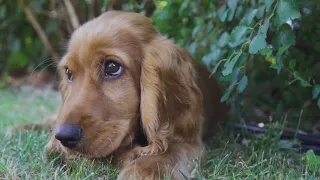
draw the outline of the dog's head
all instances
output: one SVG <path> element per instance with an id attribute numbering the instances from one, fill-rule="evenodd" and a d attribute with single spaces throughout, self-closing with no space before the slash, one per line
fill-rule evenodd
<path id="1" fill-rule="evenodd" d="M 139 122 L 140 116 L 154 120 L 149 122 L 148 128 L 159 128 L 160 119 L 166 119 L 170 129 L 177 131 L 183 136 L 195 137 L 199 130 L 199 124 L 190 118 L 182 116 L 184 112 L 194 112 L 195 114 L 199 111 L 201 95 L 193 80 L 195 75 L 187 52 L 176 46 L 170 41 L 160 35 L 147 17 L 142 15 L 131 13 L 110 11 L 86 23 L 74 32 L 69 42 L 67 52 L 59 63 L 59 69 L 61 77 L 61 87 L 62 101 L 55 132 L 55 136 L 64 147 L 91 157 L 102 157 L 108 155 L 121 146 L 129 145 L 132 141 Z M 170 119 L 184 117 L 184 122 L 171 123 Z M 148 140 L 152 139 L 156 134 L 149 133 Z M 170 132 L 163 131 L 168 137 Z M 192 104 L 196 109 L 189 108 Z M 144 97 L 144 92 L 148 98 Z"/>

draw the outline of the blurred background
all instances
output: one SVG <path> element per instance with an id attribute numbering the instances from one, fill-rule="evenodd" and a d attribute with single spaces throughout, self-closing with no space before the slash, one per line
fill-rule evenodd
<path id="1" fill-rule="evenodd" d="M 301 133 L 319 135 L 320 127 L 320 60 L 320 0 L 165 0 L 0 0 L 0 66 L 1 88 L 0 95 L 4 96 L 10 93 L 19 93 L 24 86 L 31 86 L 38 89 L 49 87 L 54 90 L 58 90 L 58 77 L 55 71 L 55 64 L 65 51 L 66 44 L 72 32 L 83 23 L 109 10 L 121 10 L 141 13 L 151 18 L 154 24 L 162 34 L 165 34 L 192 53 L 196 60 L 205 64 L 212 73 L 219 81 L 224 91 L 224 95 L 221 101 L 227 101 L 231 108 L 230 112 L 231 118 L 230 122 L 237 122 L 258 125 L 262 127 L 272 124 L 285 124 L 286 128 L 293 131 L 299 128 Z M 2 98 L 2 103 L 6 104 L 6 99 Z"/>

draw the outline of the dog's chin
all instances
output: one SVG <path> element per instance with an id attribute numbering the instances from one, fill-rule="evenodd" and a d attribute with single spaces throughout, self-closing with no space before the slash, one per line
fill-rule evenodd
<path id="1" fill-rule="evenodd" d="M 108 156 L 114 152 L 118 147 L 110 143 L 110 141 L 105 141 L 107 142 L 96 144 L 98 143 L 92 142 L 85 143 L 83 142 L 72 148 L 63 147 L 66 148 L 67 148 L 69 152 L 73 150 L 73 154 L 78 154 L 83 157 L 92 158 L 103 158 Z"/>
<path id="2" fill-rule="evenodd" d="M 86 149 L 80 146 L 72 148 L 65 147 L 61 145 L 62 147 L 62 152 L 67 155 L 80 156 L 80 157 L 89 158 L 103 158 L 108 156 L 115 150 L 110 149 L 105 151 L 101 150 L 93 151 L 90 149 Z"/>

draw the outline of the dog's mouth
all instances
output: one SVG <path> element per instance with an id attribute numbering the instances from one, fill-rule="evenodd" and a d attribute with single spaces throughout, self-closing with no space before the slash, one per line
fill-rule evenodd
<path id="1" fill-rule="evenodd" d="M 85 131 L 84 134 L 82 138 L 78 141 L 70 140 L 59 140 L 60 143 L 63 148 L 68 150 L 69 151 L 77 153 L 85 157 L 96 158 L 100 158 L 105 157 L 109 155 L 121 146 L 122 146 L 123 142 L 124 141 L 122 136 L 113 135 L 112 132 L 105 133 L 88 134 L 87 135 Z M 132 142 L 129 143 L 132 144 Z"/>
<path id="2" fill-rule="evenodd" d="M 71 149 L 75 148 L 78 144 L 78 142 L 76 141 L 67 141 L 61 140 L 60 142 L 63 146 Z"/>
<path id="3" fill-rule="evenodd" d="M 115 150 L 119 147 L 113 145 L 113 143 L 111 139 L 107 142 L 101 143 L 99 143 L 95 141 L 90 141 L 86 139 L 82 139 L 81 141 L 59 141 L 62 147 L 63 148 L 72 153 L 72 152 L 80 155 L 84 157 L 93 158 L 98 158 L 105 157 L 109 155 Z M 117 141 L 117 139 L 114 139 L 114 141 Z"/>
<path id="4" fill-rule="evenodd" d="M 79 127 L 82 125 L 67 124 L 61 125 L 55 129 L 55 137 L 60 143 L 62 148 L 64 148 L 69 151 L 73 151 L 87 157 L 96 157 L 94 158 L 104 157 L 109 155 L 120 147 L 123 148 L 131 148 L 137 145 L 141 146 L 145 146 L 148 144 L 146 136 L 140 122 L 137 127 L 130 131 L 126 124 L 119 124 L 119 120 L 117 123 L 111 123 L 110 122 L 101 124 L 93 123 L 90 127 L 85 129 Z"/>

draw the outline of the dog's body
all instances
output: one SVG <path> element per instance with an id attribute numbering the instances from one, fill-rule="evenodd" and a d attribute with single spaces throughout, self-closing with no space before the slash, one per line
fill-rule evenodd
<path id="1" fill-rule="evenodd" d="M 167 175 L 173 179 L 183 179 L 184 176 L 188 177 L 193 169 L 192 159 L 203 157 L 204 147 L 201 138 L 210 137 L 218 122 L 225 120 L 227 116 L 227 109 L 225 104 L 220 102 L 222 93 L 218 84 L 214 78 L 209 79 L 209 72 L 204 66 L 194 63 L 190 54 L 185 50 L 159 34 L 147 17 L 134 13 L 130 13 L 110 11 L 88 22 L 75 31 L 72 36 L 66 54 L 59 63 L 59 71 L 61 75 L 61 85 L 62 103 L 55 123 L 49 122 L 56 129 L 48 145 L 49 151 L 57 151 L 66 155 L 79 154 L 86 157 L 105 157 L 112 154 L 118 160 L 117 164 L 123 169 L 117 179 L 126 179 L 133 177 L 148 179 L 157 179 Z M 142 147 L 137 134 L 140 127 L 143 131 L 149 145 Z"/>

